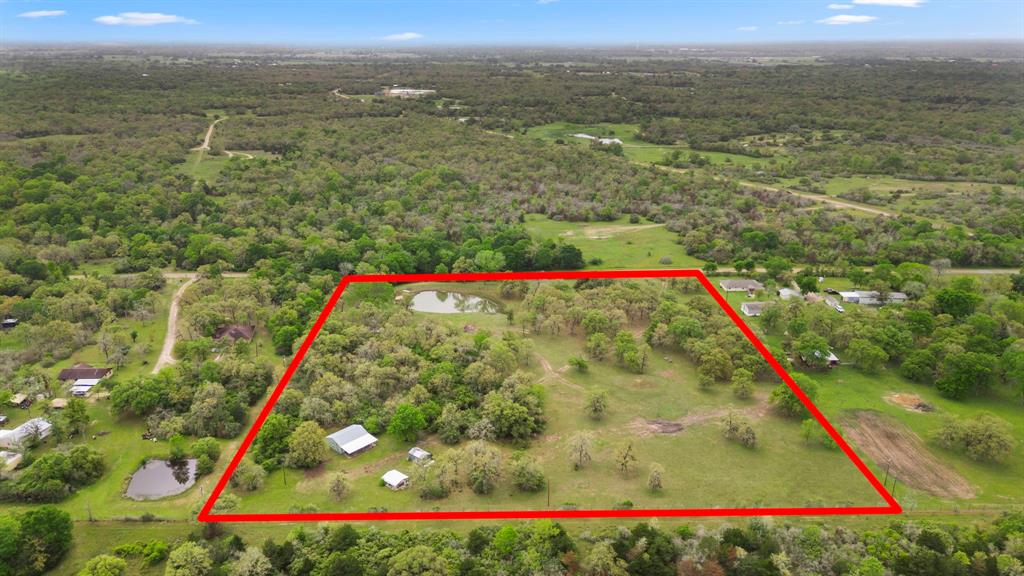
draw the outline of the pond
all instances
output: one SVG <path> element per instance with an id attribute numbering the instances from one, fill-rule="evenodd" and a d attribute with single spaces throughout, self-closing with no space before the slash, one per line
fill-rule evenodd
<path id="1" fill-rule="evenodd" d="M 193 485 L 196 479 L 196 459 L 191 459 L 174 462 L 166 460 L 152 459 L 143 464 L 132 476 L 126 491 L 126 496 L 134 500 L 144 500 L 155 499 L 180 494 Z"/>
<path id="2" fill-rule="evenodd" d="M 417 292 L 412 298 L 411 305 L 412 310 L 422 312 L 447 314 L 462 313 L 481 313 L 492 314 L 500 312 L 500 305 L 493 301 L 476 296 L 457 292 L 433 291 Z"/>

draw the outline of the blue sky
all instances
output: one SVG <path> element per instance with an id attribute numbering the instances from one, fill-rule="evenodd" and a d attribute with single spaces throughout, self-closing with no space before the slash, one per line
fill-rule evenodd
<path id="1" fill-rule="evenodd" d="M 1024 0 L 794 0 L 790 1 L 726 0 L 447 0 L 315 0 L 242 2 L 233 0 L 103 1 L 81 0 L 0 0 L 0 42 L 195 42 L 401 46 L 464 44 L 602 44 L 767 42 L 845 40 L 986 39 L 1024 39 Z"/>

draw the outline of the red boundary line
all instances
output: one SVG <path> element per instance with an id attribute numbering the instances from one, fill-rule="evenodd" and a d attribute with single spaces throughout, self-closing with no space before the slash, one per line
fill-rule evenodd
<path id="1" fill-rule="evenodd" d="M 196 518 L 201 522 L 229 521 L 234 522 L 316 521 L 481 519 L 578 518 L 613 517 L 716 517 L 739 516 L 816 516 L 900 514 L 901 506 L 808 397 L 718 291 L 702 271 L 694 269 L 675 270 L 634 270 L 478 273 L 370 275 L 350 275 L 342 278 L 236 452 Z M 607 510 L 520 510 L 484 511 L 348 513 L 212 513 L 213 506 L 224 490 L 231 476 L 307 352 L 347 286 L 352 283 L 386 282 L 390 283 L 525 280 L 591 279 L 596 278 L 676 278 L 680 277 L 696 278 L 803 404 L 887 504 L 883 506 L 845 507 L 794 507 Z"/>

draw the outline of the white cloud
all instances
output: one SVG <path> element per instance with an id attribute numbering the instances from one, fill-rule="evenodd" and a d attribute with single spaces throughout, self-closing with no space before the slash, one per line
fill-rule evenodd
<path id="1" fill-rule="evenodd" d="M 544 5 L 554 3 L 558 1 L 559 0 L 537 0 L 537 4 Z"/>
<path id="2" fill-rule="evenodd" d="M 870 23 L 878 18 L 874 16 L 860 15 L 851 15 L 846 14 L 842 15 L 838 15 L 816 21 L 821 24 L 832 25 L 840 25 L 861 24 Z"/>
<path id="3" fill-rule="evenodd" d="M 860 5 L 873 5 L 884 6 L 905 7 L 914 8 L 919 7 L 924 4 L 926 0 L 853 0 L 853 4 Z"/>
<path id="4" fill-rule="evenodd" d="M 800 25 L 805 23 L 805 20 L 788 20 L 786 21 L 780 21 L 776 23 L 779 25 Z"/>
<path id="5" fill-rule="evenodd" d="M 123 12 L 116 15 L 101 16 L 93 19 L 96 22 L 107 25 L 148 26 L 164 24 L 197 24 L 197 21 L 172 14 L 135 12 Z"/>
<path id="6" fill-rule="evenodd" d="M 742 26 L 737 28 L 738 31 L 748 32 L 752 32 L 758 30 L 758 26 Z"/>
<path id="7" fill-rule="evenodd" d="M 827 6 L 828 9 L 833 10 L 843 10 L 852 9 L 854 5 L 848 4 L 832 3 Z"/>
<path id="8" fill-rule="evenodd" d="M 64 10 L 39 10 L 37 11 L 31 11 L 18 14 L 17 17 L 28 18 L 40 18 L 62 16 L 68 13 Z"/>
<path id="9" fill-rule="evenodd" d="M 424 38 L 423 34 L 415 32 L 405 32 L 403 33 L 398 33 L 389 35 L 382 37 L 383 40 L 390 41 L 407 41 L 419 39 Z"/>

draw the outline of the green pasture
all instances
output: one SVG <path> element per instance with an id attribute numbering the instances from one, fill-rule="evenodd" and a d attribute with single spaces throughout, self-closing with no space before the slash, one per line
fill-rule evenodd
<path id="1" fill-rule="evenodd" d="M 703 262 L 686 254 L 684 248 L 677 243 L 678 235 L 665 229 L 662 225 L 643 219 L 637 224 L 630 224 L 626 217 L 610 222 L 571 222 L 550 220 L 545 215 L 531 214 L 526 217 L 525 227 L 531 236 L 542 240 L 551 239 L 564 240 L 580 248 L 585 260 L 600 259 L 602 264 L 591 266 L 595 268 L 612 269 L 694 268 L 702 266 Z M 661 263 L 662 258 L 669 258 L 669 263 Z"/>

